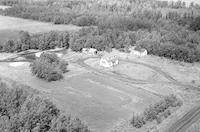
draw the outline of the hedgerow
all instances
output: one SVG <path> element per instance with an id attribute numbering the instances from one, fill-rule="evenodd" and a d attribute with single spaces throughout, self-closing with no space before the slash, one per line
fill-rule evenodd
<path id="1" fill-rule="evenodd" d="M 3 46 L 3 51 L 7 52 L 11 52 L 18 51 L 16 52 L 24 51 L 30 49 L 35 49 L 44 50 L 53 49 L 56 47 L 63 47 L 68 48 L 69 46 L 69 42 L 70 36 L 68 32 L 53 32 L 52 30 L 52 32 L 40 34 L 37 34 L 31 35 L 27 32 L 21 32 L 20 38 L 17 40 L 8 40 Z"/>
<path id="2" fill-rule="evenodd" d="M 142 114 L 138 115 L 134 114 L 132 119 L 131 121 L 131 125 L 132 123 L 133 127 L 140 128 L 146 124 L 148 122 L 152 122 L 154 120 L 158 121 L 157 122 L 157 123 L 161 123 L 162 119 L 163 118 L 167 118 L 170 114 L 171 116 L 172 111 L 170 111 L 170 108 L 179 107 L 182 105 L 182 102 L 178 99 L 177 98 L 175 95 L 169 95 L 171 96 L 166 96 L 164 99 L 157 103 L 153 105 L 151 105 L 147 108 L 146 108 Z"/>

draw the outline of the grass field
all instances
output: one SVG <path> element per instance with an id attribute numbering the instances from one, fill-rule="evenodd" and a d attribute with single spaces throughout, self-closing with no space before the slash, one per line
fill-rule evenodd
<path id="1" fill-rule="evenodd" d="M 8 63 L 6 64 L 1 64 L 0 69 L 1 75 L 9 78 L 38 90 L 55 102 L 60 108 L 78 116 L 83 120 L 93 129 L 97 132 L 102 132 L 115 124 L 118 120 L 122 119 L 126 119 L 131 116 L 133 111 L 138 112 L 142 111 L 145 107 L 154 102 L 160 99 L 159 97 L 137 87 L 131 84 L 125 83 L 124 82 L 106 78 L 106 77 L 101 75 L 97 75 L 94 73 L 89 73 L 85 70 L 76 66 L 71 65 L 69 69 L 71 71 L 65 75 L 65 79 L 60 81 L 56 82 L 49 83 L 38 79 L 32 75 L 29 68 L 29 64 L 26 63 L 18 67 L 14 67 Z"/>
<path id="2" fill-rule="evenodd" d="M 19 34 L 19 31 L 28 31 L 30 33 L 37 33 L 53 31 L 75 31 L 80 29 L 79 27 L 72 25 L 54 25 L 50 23 L 39 22 L 37 21 L 28 20 L 17 18 L 10 17 L 6 16 L 0 16 L 0 44 L 3 44 L 6 40 L 10 39 L 14 39 L 18 38 Z"/>

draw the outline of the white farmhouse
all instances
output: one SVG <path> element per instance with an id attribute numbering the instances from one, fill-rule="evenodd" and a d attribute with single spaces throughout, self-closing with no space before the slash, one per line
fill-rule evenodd
<path id="1" fill-rule="evenodd" d="M 100 61 L 100 66 L 106 67 L 107 68 L 112 67 L 119 64 L 119 61 L 117 57 L 115 56 L 111 57 L 105 56 L 101 58 Z"/>

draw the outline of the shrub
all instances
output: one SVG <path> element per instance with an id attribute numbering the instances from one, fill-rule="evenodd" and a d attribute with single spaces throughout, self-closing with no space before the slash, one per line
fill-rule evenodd
<path id="1" fill-rule="evenodd" d="M 27 32 L 21 32 L 20 38 L 21 48 L 22 51 L 30 49 L 31 39 L 30 34 Z"/>
<path id="2" fill-rule="evenodd" d="M 63 73 L 67 72 L 67 67 L 68 63 L 60 60 L 57 56 L 56 54 L 52 53 L 42 53 L 40 57 L 40 58 L 37 59 L 30 65 L 32 73 L 38 77 L 44 79 L 48 81 L 55 81 L 60 79 L 63 78 Z"/>
<path id="3" fill-rule="evenodd" d="M 4 44 L 3 49 L 4 51 L 9 52 L 14 52 L 15 48 L 15 42 L 13 40 L 9 40 Z"/>
<path id="4" fill-rule="evenodd" d="M 190 29 L 196 31 L 200 30 L 200 16 L 196 17 L 192 23 L 190 25 Z"/>
<path id="5" fill-rule="evenodd" d="M 89 26 L 96 25 L 96 18 L 90 15 L 83 15 L 79 17 L 77 17 L 74 21 L 73 19 L 73 24 L 77 25 L 78 26 Z"/>
<path id="6" fill-rule="evenodd" d="M 140 128 L 144 125 L 145 125 L 146 122 L 145 121 L 144 117 L 140 115 L 137 115 L 133 114 L 133 117 L 131 123 L 135 128 Z"/>
<path id="7" fill-rule="evenodd" d="M 56 24 L 64 24 L 65 22 L 64 18 L 59 17 L 55 17 L 57 18 L 54 18 L 53 23 Z"/>

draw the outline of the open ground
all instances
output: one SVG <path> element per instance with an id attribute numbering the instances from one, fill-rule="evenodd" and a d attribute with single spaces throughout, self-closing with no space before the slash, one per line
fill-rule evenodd
<path id="1" fill-rule="evenodd" d="M 1 16 L 0 14 L 0 44 L 3 44 L 6 40 L 13 39 L 13 40 L 19 38 L 19 32 L 22 31 L 27 31 L 30 33 L 40 33 L 52 31 L 76 31 L 80 29 L 79 27 L 72 25 L 56 25 L 49 23 L 40 22 L 31 20 L 27 20 L 19 18 L 17 18 L 6 16 Z"/>

